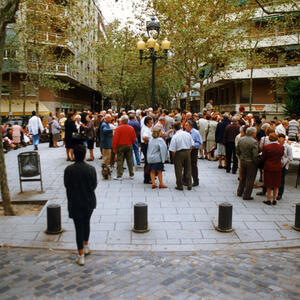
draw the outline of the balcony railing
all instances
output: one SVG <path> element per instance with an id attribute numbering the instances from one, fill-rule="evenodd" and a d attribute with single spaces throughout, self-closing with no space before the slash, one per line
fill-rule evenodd
<path id="1" fill-rule="evenodd" d="M 289 60 L 291 61 L 275 62 L 263 63 L 259 64 L 259 63 L 252 65 L 253 69 L 270 68 L 278 68 L 291 67 L 296 67 L 300 66 L 300 60 Z M 247 66 L 248 69 L 250 69 L 252 64 L 248 63 Z"/>
<path id="2" fill-rule="evenodd" d="M 296 28 L 298 29 L 294 29 L 283 31 L 277 31 L 263 32 L 263 30 L 260 31 L 258 30 L 253 31 L 246 36 L 249 38 L 264 38 L 271 37 L 286 36 L 298 34 L 300 34 L 300 29 Z"/>
<path id="3" fill-rule="evenodd" d="M 58 5 L 57 6 L 54 2 L 44 3 L 48 1 L 33 1 L 26 4 L 26 9 L 28 9 L 41 12 L 46 14 L 51 13 L 52 15 L 59 16 L 65 16 L 66 14 L 66 13 L 65 9 Z"/>

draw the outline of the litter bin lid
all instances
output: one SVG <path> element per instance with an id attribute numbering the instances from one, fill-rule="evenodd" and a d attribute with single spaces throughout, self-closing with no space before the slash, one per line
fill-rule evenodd
<path id="1" fill-rule="evenodd" d="M 220 204 L 220 206 L 225 207 L 231 207 L 232 205 L 232 204 L 228 202 L 224 202 Z"/>
<path id="2" fill-rule="evenodd" d="M 49 208 L 57 208 L 61 206 L 58 204 L 50 204 L 46 207 Z"/>
<path id="3" fill-rule="evenodd" d="M 133 206 L 137 207 L 140 207 L 147 206 L 147 204 L 142 202 L 138 202 L 140 203 L 137 203 Z"/>

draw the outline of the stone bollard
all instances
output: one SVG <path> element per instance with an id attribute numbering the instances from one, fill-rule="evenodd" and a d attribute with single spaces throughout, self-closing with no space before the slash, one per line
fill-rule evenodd
<path id="1" fill-rule="evenodd" d="M 219 212 L 218 221 L 218 225 L 215 229 L 221 232 L 229 232 L 233 231 L 232 226 L 232 204 L 226 202 L 219 204 Z"/>
<path id="2" fill-rule="evenodd" d="M 63 231 L 61 227 L 61 206 L 57 204 L 51 204 L 47 206 L 47 228 L 46 233 L 49 234 L 58 234 L 62 232 Z"/>
<path id="3" fill-rule="evenodd" d="M 295 225 L 291 227 L 297 231 L 300 231 L 300 203 L 298 203 L 296 204 L 295 217 Z"/>
<path id="4" fill-rule="evenodd" d="M 147 204 L 143 203 L 136 203 L 134 206 L 134 226 L 132 230 L 133 232 L 138 233 L 144 233 L 149 231 L 148 226 L 148 217 Z"/>

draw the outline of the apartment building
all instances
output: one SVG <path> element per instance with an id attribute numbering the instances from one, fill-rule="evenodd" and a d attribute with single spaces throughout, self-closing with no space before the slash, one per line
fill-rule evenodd
<path id="1" fill-rule="evenodd" d="M 100 32 L 98 26 L 101 16 L 94 1 L 82 0 L 25 0 L 21 3 L 16 23 L 9 26 L 7 30 L 7 46 L 5 52 L 5 57 L 1 90 L 0 116 L 22 116 L 31 114 L 31 110 L 38 110 L 41 115 L 51 112 L 57 113 L 86 109 L 94 110 L 99 109 L 100 101 L 100 95 L 97 82 L 97 75 L 98 67 L 96 54 L 93 50 L 100 36 Z"/>
<path id="2" fill-rule="evenodd" d="M 273 116 L 279 116 L 283 117 L 283 106 L 286 96 L 284 89 L 284 85 L 289 78 L 296 78 L 300 76 L 300 13 L 295 13 L 290 15 L 290 22 L 288 26 L 280 26 L 280 22 L 271 30 L 270 22 L 275 19 L 279 19 L 283 16 L 279 14 L 268 15 L 260 9 L 257 9 L 254 15 L 249 21 L 250 25 L 244 37 L 251 38 L 251 44 L 249 47 L 253 49 L 254 58 L 250 59 L 247 55 L 235 63 L 235 66 L 219 73 L 210 78 L 210 84 L 205 93 L 205 103 L 212 99 L 217 107 L 219 111 L 237 111 L 241 108 L 247 112 L 251 112 Z M 196 90 L 191 93 L 191 106 L 195 112 L 200 110 L 200 95 Z M 287 10 L 287 7 L 277 6 L 275 11 Z M 250 88 L 252 80 L 252 101 L 250 101 Z M 271 7 L 266 6 L 266 9 L 270 10 L 274 9 L 274 5 Z M 195 84 L 194 88 L 200 87 Z"/>

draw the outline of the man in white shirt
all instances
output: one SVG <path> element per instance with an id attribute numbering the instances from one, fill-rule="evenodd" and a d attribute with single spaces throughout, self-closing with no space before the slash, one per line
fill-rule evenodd
<path id="1" fill-rule="evenodd" d="M 40 139 L 39 133 L 43 132 L 44 128 L 41 121 L 39 117 L 36 116 L 36 112 L 34 111 L 32 111 L 32 116 L 29 121 L 28 124 L 28 130 L 31 135 L 32 135 L 32 139 L 34 148 L 34 150 L 38 150 L 39 139 Z"/>
<path id="2" fill-rule="evenodd" d="M 200 146 L 200 151 L 201 159 L 204 159 L 207 155 L 206 143 L 206 139 L 208 128 L 208 120 L 207 120 L 204 118 L 202 112 L 199 116 L 200 118 L 198 122 L 199 132 L 202 138 L 202 142 L 203 141 L 201 148 Z"/>
<path id="3" fill-rule="evenodd" d="M 176 180 L 176 185 L 175 189 L 179 190 L 183 190 L 183 171 L 185 175 L 184 181 L 187 182 L 188 190 L 192 190 L 191 169 L 191 155 L 190 155 L 192 147 L 194 146 L 194 142 L 192 137 L 189 133 L 182 130 L 181 127 L 181 123 L 177 122 L 174 125 L 174 129 L 176 132 L 172 139 L 170 144 L 169 151 L 171 151 L 174 158 L 174 165 Z"/>
<path id="4" fill-rule="evenodd" d="M 152 136 L 152 131 L 153 119 L 150 117 L 148 116 L 145 118 L 144 125 L 141 130 L 141 150 L 143 154 L 144 158 L 144 163 L 145 161 L 144 168 L 144 182 L 145 184 L 149 184 L 153 183 L 151 181 L 148 163 L 147 160 L 147 152 L 149 141 L 151 140 Z"/>
<path id="5" fill-rule="evenodd" d="M 280 125 L 276 126 L 275 131 L 275 132 L 277 135 L 281 134 L 286 135 L 286 130 L 289 125 L 289 122 L 287 120 L 283 120 Z"/>

